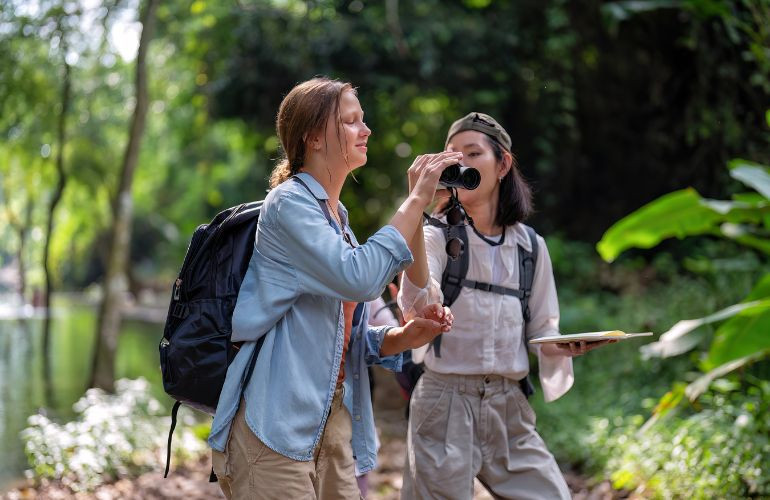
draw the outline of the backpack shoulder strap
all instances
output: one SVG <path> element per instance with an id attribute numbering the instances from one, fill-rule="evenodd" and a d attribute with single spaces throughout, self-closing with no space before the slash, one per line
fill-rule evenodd
<path id="1" fill-rule="evenodd" d="M 469 253 L 470 252 L 467 233 L 465 226 L 449 226 L 444 228 L 445 238 L 447 242 L 452 238 L 459 238 L 462 243 L 462 250 L 460 256 L 455 259 L 448 258 L 446 266 L 442 274 L 441 288 L 444 296 L 443 305 L 449 307 L 454 303 L 459 296 L 462 288 L 462 282 L 465 278 L 468 271 L 470 258 Z"/>
<path id="2" fill-rule="evenodd" d="M 537 261 L 538 251 L 538 246 L 537 235 L 533 228 L 521 223 L 527 234 L 531 245 L 531 251 L 527 251 L 524 247 L 518 244 L 520 287 L 521 293 L 520 298 L 524 323 L 524 330 L 522 333 L 522 339 L 525 348 L 525 352 L 529 353 L 529 350 L 526 338 L 526 327 L 530 320 L 531 316 L 528 302 L 532 289 Z M 534 394 L 535 390 L 529 375 L 519 381 L 523 393 L 528 398 Z"/>
<path id="3" fill-rule="evenodd" d="M 466 227 L 464 225 L 458 226 L 450 226 L 446 225 L 443 229 L 447 243 L 452 238 L 459 238 L 462 243 L 462 250 L 460 256 L 455 259 L 448 258 L 447 264 L 442 275 L 441 287 L 444 298 L 443 305 L 449 307 L 454 303 L 459 296 L 468 270 L 470 258 L 470 249 Z M 441 357 L 440 350 L 442 335 L 437 335 L 431 343 L 434 353 L 436 357 Z"/>
<path id="4" fill-rule="evenodd" d="M 529 226 L 522 224 L 529 238 L 531 246 L 531 251 L 527 251 L 524 247 L 518 244 L 518 252 L 520 284 L 519 289 L 523 292 L 520 296 L 523 316 L 525 323 L 530 321 L 531 316 L 528 302 L 531 295 L 538 253 L 538 244 L 536 232 Z"/>

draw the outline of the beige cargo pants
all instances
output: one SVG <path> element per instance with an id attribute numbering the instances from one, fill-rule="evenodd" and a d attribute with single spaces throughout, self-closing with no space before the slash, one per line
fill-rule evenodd
<path id="1" fill-rule="evenodd" d="M 352 427 L 350 414 L 342 402 L 342 387 L 335 392 L 328 420 L 320 440 L 314 452 L 313 460 L 307 462 L 292 460 L 268 448 L 249 428 L 244 417 L 245 405 L 243 399 L 233 422 L 225 453 L 212 451 L 213 468 L 225 497 L 233 500 L 250 499 L 318 499 L 322 500 L 359 499 L 360 494 L 355 477 L 351 443 Z"/>
<path id="2" fill-rule="evenodd" d="M 554 458 L 535 429 L 535 414 L 516 381 L 497 376 L 442 375 L 426 370 L 415 388 L 411 402 L 406 456 L 401 499 L 472 499 L 474 476 L 497 498 L 550 500 L 555 499 L 571 499 L 569 490 Z"/>

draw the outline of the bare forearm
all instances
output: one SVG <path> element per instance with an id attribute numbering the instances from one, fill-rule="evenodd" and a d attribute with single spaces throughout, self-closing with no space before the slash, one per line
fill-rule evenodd
<path id="1" fill-rule="evenodd" d="M 397 354 L 410 348 L 407 342 L 403 327 L 395 327 L 388 330 L 382 343 L 380 349 L 380 356 L 388 356 Z"/>
<path id="2" fill-rule="evenodd" d="M 412 239 L 409 243 L 409 247 L 414 259 L 413 263 L 406 269 L 406 275 L 411 283 L 418 287 L 423 288 L 427 285 L 429 277 L 429 270 L 427 262 L 423 229 L 421 224 L 416 230 Z"/>
<path id="3" fill-rule="evenodd" d="M 427 203 L 411 193 L 402 204 L 390 220 L 390 224 L 398 230 L 404 238 L 407 243 L 412 242 L 415 233 L 422 225 L 422 213 Z"/>

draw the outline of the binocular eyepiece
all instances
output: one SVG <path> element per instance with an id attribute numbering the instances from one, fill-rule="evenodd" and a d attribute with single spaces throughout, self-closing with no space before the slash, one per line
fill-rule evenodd
<path id="1" fill-rule="evenodd" d="M 449 188 L 450 187 L 460 188 L 468 190 L 474 190 L 479 186 L 481 178 L 478 170 L 472 167 L 467 167 L 458 163 L 445 168 L 440 177 L 439 182 L 442 186 Z"/>

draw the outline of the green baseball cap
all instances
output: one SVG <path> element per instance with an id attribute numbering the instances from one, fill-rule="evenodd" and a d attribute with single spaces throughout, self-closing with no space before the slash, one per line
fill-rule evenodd
<path id="1" fill-rule="evenodd" d="M 471 130 L 477 131 L 485 134 L 491 137 L 500 143 L 506 150 L 511 151 L 512 143 L 510 136 L 500 124 L 490 116 L 484 113 L 472 112 L 464 117 L 455 121 L 451 126 L 448 132 L 445 147 L 446 147 L 453 136 L 462 131 Z"/>

